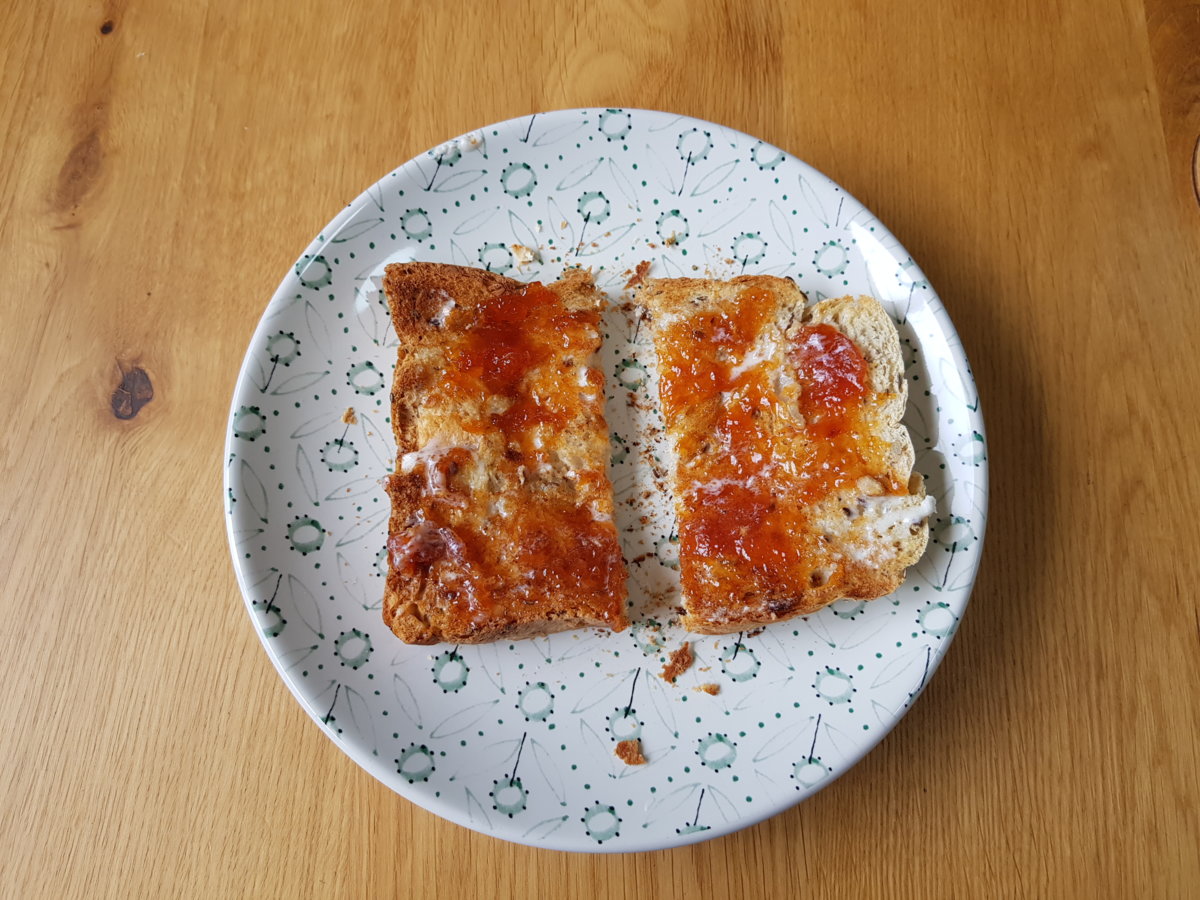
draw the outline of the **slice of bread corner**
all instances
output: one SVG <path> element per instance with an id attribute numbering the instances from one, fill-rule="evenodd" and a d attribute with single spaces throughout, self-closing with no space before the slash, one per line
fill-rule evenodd
<path id="1" fill-rule="evenodd" d="M 386 487 L 392 503 L 383 620 L 400 639 L 411 644 L 474 643 L 530 637 L 583 626 L 625 629 L 626 573 L 612 519 L 613 499 L 607 472 L 609 439 L 604 417 L 604 379 L 592 360 L 601 343 L 599 316 L 604 302 L 586 270 L 569 270 L 554 285 L 527 285 L 481 269 L 418 262 L 388 265 L 383 286 L 400 346 L 390 400 L 398 464 Z"/>
<path id="2" fill-rule="evenodd" d="M 876 300 L 864 296 L 829 299 L 805 308 L 806 298 L 789 279 L 745 275 L 729 281 L 694 279 L 650 279 L 637 297 L 651 319 L 668 440 L 674 452 L 673 487 L 681 544 L 680 558 L 685 628 L 698 633 L 731 633 L 809 613 L 841 598 L 873 599 L 894 591 L 925 549 L 933 503 L 913 465 L 912 441 L 901 421 L 908 396 L 896 326 Z M 819 394 L 837 359 L 852 359 L 856 350 L 860 357 L 846 371 L 866 375 L 855 400 L 843 408 L 801 406 Z M 804 356 L 805 340 L 835 349 L 826 355 Z"/>

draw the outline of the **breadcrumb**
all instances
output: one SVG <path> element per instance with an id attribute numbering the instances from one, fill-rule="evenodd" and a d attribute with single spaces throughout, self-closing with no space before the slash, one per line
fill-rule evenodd
<path id="1" fill-rule="evenodd" d="M 696 690 L 701 691 L 707 694 L 715 696 L 720 693 L 720 685 L 715 683 L 705 683 L 698 686 Z"/>
<path id="2" fill-rule="evenodd" d="M 650 269 L 651 262 L 647 260 L 643 260 L 638 263 L 634 273 L 625 284 L 625 289 L 630 289 L 643 283 Z"/>
<path id="3" fill-rule="evenodd" d="M 537 251 L 523 244 L 512 244 L 510 247 L 519 268 L 525 266 L 533 262 L 540 257 Z"/>
<path id="4" fill-rule="evenodd" d="M 353 407 L 347 407 L 342 416 L 342 421 L 344 424 L 351 425 L 357 424 L 357 418 L 356 413 Z"/>
<path id="5" fill-rule="evenodd" d="M 627 765 L 644 765 L 647 761 L 641 749 L 640 739 L 635 738 L 621 741 L 615 747 L 615 755 Z"/>
<path id="6" fill-rule="evenodd" d="M 694 659 L 690 642 L 684 642 L 682 646 L 673 652 L 661 673 L 663 680 L 674 683 L 677 677 L 689 669 L 693 663 Z"/>

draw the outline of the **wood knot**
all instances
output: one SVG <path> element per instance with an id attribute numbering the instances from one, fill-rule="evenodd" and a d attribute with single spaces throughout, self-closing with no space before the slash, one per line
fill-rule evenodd
<path id="1" fill-rule="evenodd" d="M 103 22 L 103 23 L 100 27 L 100 33 L 103 35 L 109 35 L 114 29 L 114 23 L 111 19 Z"/>
<path id="2" fill-rule="evenodd" d="M 101 173 L 104 153 L 99 127 L 92 127 L 74 146 L 60 169 L 54 200 L 55 209 L 66 212 L 78 207 L 97 181 Z"/>
<path id="3" fill-rule="evenodd" d="M 134 418 L 146 404 L 153 399 L 154 393 L 151 381 L 145 370 L 140 367 L 135 366 L 127 370 L 118 363 L 122 376 L 121 382 L 113 392 L 110 401 L 113 414 L 117 419 L 126 420 Z"/>

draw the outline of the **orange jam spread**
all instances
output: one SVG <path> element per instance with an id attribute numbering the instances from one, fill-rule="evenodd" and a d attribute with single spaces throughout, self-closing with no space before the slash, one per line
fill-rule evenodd
<path id="1" fill-rule="evenodd" d="M 596 522 L 589 509 L 575 506 L 547 507 L 531 503 L 518 526 L 514 542 L 517 568 L 528 576 L 530 586 L 541 592 L 560 599 L 596 595 L 620 600 L 624 595 L 624 572 L 621 554 L 612 524 Z"/>
<path id="2" fill-rule="evenodd" d="M 467 632 L 476 616 L 494 616 L 507 606 L 534 605 L 548 598 L 560 607 L 587 603 L 591 614 L 614 620 L 619 615 L 625 592 L 623 561 L 612 524 L 597 522 L 587 508 L 531 502 L 516 507 L 513 524 L 500 541 L 488 538 L 482 530 L 432 503 L 422 510 L 426 518 L 405 532 L 389 538 L 388 547 L 393 567 L 408 577 L 429 575 L 440 565 L 442 586 L 451 608 L 451 617 Z M 517 578 L 507 579 L 504 572 L 511 569 Z M 597 600 L 611 609 L 596 608 Z"/>
<path id="3" fill-rule="evenodd" d="M 730 359 L 739 359 L 749 351 L 762 327 L 772 304 L 772 298 L 766 291 L 746 289 L 733 308 L 709 315 L 695 316 L 675 326 L 668 338 L 670 350 L 665 356 L 660 394 L 666 417 L 681 415 L 687 407 L 707 402 L 716 396 L 746 382 L 752 373 L 734 374 Z"/>
<path id="4" fill-rule="evenodd" d="M 446 379 L 461 395 L 485 403 L 490 397 L 507 400 L 506 409 L 463 424 L 466 429 L 480 433 L 497 430 L 528 453 L 530 447 L 521 439 L 530 437 L 533 426 L 544 425 L 562 428 L 578 410 L 579 386 L 571 383 L 573 371 L 566 376 L 551 363 L 568 359 L 582 360 L 591 354 L 590 342 L 599 322 L 599 313 L 586 311 L 568 312 L 555 292 L 536 282 L 517 291 L 488 299 L 474 309 L 474 319 L 448 357 L 450 368 Z"/>
<path id="5" fill-rule="evenodd" d="M 868 365 L 861 353 L 851 340 L 831 326 L 823 323 L 803 327 L 793 339 L 787 356 L 801 387 L 800 408 L 809 440 L 803 468 L 806 478 L 804 492 L 807 499 L 816 501 L 837 490 L 853 486 L 864 476 L 883 480 L 885 492 L 901 492 L 902 486 L 891 481 L 885 462 L 887 444 L 875 434 L 864 407 L 870 393 Z"/>
<path id="6" fill-rule="evenodd" d="M 455 446 L 417 464 L 423 474 L 417 524 L 388 541 L 393 566 L 407 575 L 429 575 L 438 581 L 455 627 L 469 633 L 473 622 L 510 612 L 585 608 L 589 616 L 618 620 L 623 613 L 624 568 L 613 522 L 594 518 L 592 500 L 607 496 L 607 475 L 601 462 L 596 469 L 573 472 L 566 488 L 563 463 L 552 453 L 557 433 L 603 409 L 603 375 L 590 369 L 581 381 L 580 370 L 599 344 L 599 311 L 569 311 L 555 291 L 536 283 L 455 311 L 454 325 L 444 333 L 449 341 L 446 369 L 436 374 L 426 414 L 449 417 L 486 447 L 486 489 L 472 491 L 465 478 L 484 462 L 470 449 Z M 556 483 L 538 482 L 546 470 Z"/>
<path id="7" fill-rule="evenodd" d="M 800 328 L 781 359 L 743 363 L 774 315 L 776 299 L 768 290 L 746 289 L 724 309 L 675 322 L 656 337 L 662 372 L 660 391 L 668 424 L 680 436 L 675 445 L 680 462 L 677 490 L 683 499 L 680 521 L 681 578 L 691 600 L 708 597 L 715 603 L 778 589 L 804 590 L 817 568 L 829 566 L 824 544 L 809 526 L 808 506 L 837 490 L 886 471 L 884 443 L 871 436 L 864 405 L 870 393 L 867 363 L 856 345 L 827 324 Z M 799 387 L 799 408 L 781 408 L 795 395 L 780 391 L 773 380 L 781 363 Z M 836 569 L 821 576 L 821 583 L 838 577 Z"/>

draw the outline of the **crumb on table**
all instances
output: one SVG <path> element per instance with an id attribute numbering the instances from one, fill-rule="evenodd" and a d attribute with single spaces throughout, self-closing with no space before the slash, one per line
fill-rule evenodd
<path id="1" fill-rule="evenodd" d="M 720 684 L 709 682 L 700 685 L 695 689 L 714 696 L 720 693 Z"/>
<path id="2" fill-rule="evenodd" d="M 347 407 L 342 416 L 342 422 L 348 425 L 352 425 L 357 424 L 357 418 L 355 410 L 353 407 Z"/>
<path id="3" fill-rule="evenodd" d="M 694 659 L 690 642 L 684 642 L 679 648 L 672 653 L 666 665 L 661 672 L 661 676 L 664 680 L 672 683 L 692 665 Z"/>
<path id="4" fill-rule="evenodd" d="M 645 765 L 647 761 L 641 749 L 640 739 L 634 738 L 621 741 L 615 747 L 615 755 L 627 765 Z"/>

